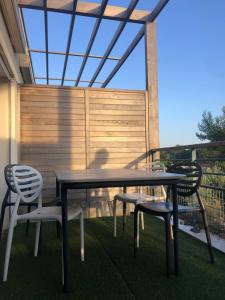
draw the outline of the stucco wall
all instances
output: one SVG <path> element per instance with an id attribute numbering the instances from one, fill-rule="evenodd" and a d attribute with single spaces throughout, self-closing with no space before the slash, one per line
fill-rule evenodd
<path id="1" fill-rule="evenodd" d="M 10 155 L 10 138 L 9 140 L 10 128 L 9 122 L 10 118 L 10 112 L 9 91 L 9 84 L 6 79 L 0 77 L 0 205 L 1 205 L 4 195 L 6 191 L 6 186 L 4 178 L 4 169 L 5 165 L 9 163 Z"/>

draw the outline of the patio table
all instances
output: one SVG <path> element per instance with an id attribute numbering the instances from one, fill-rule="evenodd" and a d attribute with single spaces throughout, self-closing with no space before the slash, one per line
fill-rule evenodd
<path id="1" fill-rule="evenodd" d="M 67 191 L 73 189 L 80 189 L 101 188 L 108 187 L 143 186 L 171 185 L 172 189 L 173 205 L 174 231 L 174 262 L 175 274 L 178 275 L 179 271 L 179 262 L 178 239 L 178 216 L 177 193 L 177 184 L 185 175 L 182 174 L 168 173 L 160 171 L 149 172 L 151 171 L 128 169 L 86 169 L 88 170 L 60 171 L 56 171 L 56 194 L 61 197 L 62 219 L 63 264 L 64 280 L 64 291 L 67 292 L 70 290 L 71 286 L 70 282 L 69 261 L 68 229 L 67 226 Z"/>

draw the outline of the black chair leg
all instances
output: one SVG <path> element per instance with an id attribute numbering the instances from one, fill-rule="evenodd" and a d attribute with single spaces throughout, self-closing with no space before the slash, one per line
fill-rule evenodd
<path id="1" fill-rule="evenodd" d="M 123 231 L 125 231 L 126 221 L 126 211 L 127 203 L 125 202 L 123 202 Z"/>
<path id="2" fill-rule="evenodd" d="M 212 248 L 210 233 L 209 232 L 207 219 L 205 210 L 202 210 L 201 212 L 203 220 L 204 227 L 207 241 L 208 249 L 209 253 L 210 261 L 213 265 L 214 262 L 214 258 Z"/>
<path id="3" fill-rule="evenodd" d="M 134 250 L 134 258 L 136 258 L 137 244 L 137 223 L 138 213 L 138 209 L 135 208 L 134 215 L 134 246 L 133 244 Z"/>
<path id="4" fill-rule="evenodd" d="M 56 224 L 56 226 L 57 238 L 60 239 L 61 233 L 61 226 L 60 222 L 57 221 Z"/>
<path id="5" fill-rule="evenodd" d="M 61 226 L 60 222 L 57 221 L 56 224 L 56 234 L 58 239 L 62 238 L 61 237 Z M 57 206 L 61 206 L 61 202 L 59 200 L 56 204 Z"/>
<path id="6" fill-rule="evenodd" d="M 169 278 L 170 272 L 170 215 L 168 214 L 164 217 L 165 223 L 165 230 L 166 246 L 166 273 L 168 278 Z"/>
<path id="7" fill-rule="evenodd" d="M 26 226 L 25 234 L 28 238 L 29 232 L 29 225 L 30 221 L 28 220 L 27 219 Z M 31 212 L 31 208 L 30 204 L 27 208 L 27 212 L 30 213 Z"/>
<path id="8" fill-rule="evenodd" d="M 0 224 L 0 241 L 2 238 L 3 224 L 4 222 L 5 210 L 7 206 L 7 202 L 9 195 L 10 192 L 8 188 L 5 195 L 5 196 L 3 200 L 1 209 Z"/>

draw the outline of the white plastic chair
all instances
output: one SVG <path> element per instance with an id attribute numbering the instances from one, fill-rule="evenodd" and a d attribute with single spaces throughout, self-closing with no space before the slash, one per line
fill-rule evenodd
<path id="1" fill-rule="evenodd" d="M 21 165 L 12 167 L 13 179 L 14 183 L 17 194 L 17 198 L 12 214 L 10 221 L 7 241 L 5 257 L 3 277 L 3 281 L 6 282 L 7 280 L 8 271 L 11 249 L 12 242 L 14 229 L 18 221 L 25 220 L 37 221 L 36 230 L 35 247 L 34 252 L 34 256 L 37 256 L 39 242 L 41 221 L 58 221 L 61 225 L 62 221 L 61 212 L 61 207 L 57 206 L 46 207 L 42 207 L 42 198 L 41 194 L 43 185 L 43 180 L 41 175 L 38 171 L 33 168 L 29 166 Z M 82 208 L 70 208 L 68 211 L 68 220 L 71 220 L 77 217 L 81 218 L 80 219 L 81 251 L 81 260 L 84 261 L 84 231 L 83 216 L 83 212 Z M 18 208 L 21 200 L 22 202 L 29 203 L 35 200 L 38 200 L 38 208 L 28 213 L 18 215 Z"/>
<path id="2" fill-rule="evenodd" d="M 121 201 L 123 204 L 123 229 L 125 228 L 126 206 L 127 203 L 135 205 L 134 206 L 134 208 L 137 204 L 152 201 L 162 201 L 166 200 L 166 192 L 163 186 L 150 186 L 149 189 L 150 189 L 150 193 L 149 195 L 143 192 L 143 188 L 142 187 L 138 187 L 138 192 L 136 193 L 127 193 L 126 190 L 126 186 L 124 189 L 123 193 L 116 194 L 114 197 L 113 206 L 114 228 L 114 237 L 118 236 L 117 235 L 117 218 L 116 214 L 117 206 L 117 201 Z M 141 170 L 145 170 L 151 172 L 156 171 L 165 172 L 165 168 L 164 164 L 159 161 L 155 161 L 157 162 L 146 163 L 144 167 L 138 169 Z M 139 247 L 139 218 L 138 216 L 137 223 L 137 247 Z M 144 217 L 143 213 L 140 213 L 141 219 L 141 224 L 143 230 L 144 228 Z"/>

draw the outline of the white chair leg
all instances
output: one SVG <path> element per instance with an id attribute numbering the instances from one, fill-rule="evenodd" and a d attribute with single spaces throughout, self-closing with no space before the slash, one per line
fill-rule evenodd
<path id="1" fill-rule="evenodd" d="M 8 234 L 6 250 L 5 256 L 4 267 L 3 278 L 3 282 L 6 282 L 7 280 L 8 270 L 10 257 L 11 251 L 12 242 L 14 230 L 15 221 L 12 216 L 10 223 L 10 225 Z"/>
<path id="2" fill-rule="evenodd" d="M 173 228 L 173 223 L 172 225 L 170 221 L 170 239 L 173 240 L 174 239 Z"/>
<path id="3" fill-rule="evenodd" d="M 80 217 L 80 231 L 81 247 L 81 261 L 84 261 L 84 221 L 83 212 L 82 210 Z"/>
<path id="4" fill-rule="evenodd" d="M 35 245 L 34 256 L 37 257 L 38 253 L 39 244 L 40 234 L 41 221 L 40 221 L 38 222 L 37 222 L 36 226 L 36 230 Z"/>
<path id="5" fill-rule="evenodd" d="M 141 212 L 141 225 L 143 231 L 144 229 L 144 214 L 145 213 Z"/>
<path id="6" fill-rule="evenodd" d="M 137 248 L 139 248 L 139 228 L 140 224 L 138 223 L 140 223 L 139 218 L 140 220 L 140 212 L 138 212 L 137 223 Z"/>
<path id="7" fill-rule="evenodd" d="M 114 225 L 114 237 L 118 236 L 117 235 L 117 224 L 116 211 L 117 201 L 118 200 L 114 199 L 113 204 L 113 211 Z"/>

